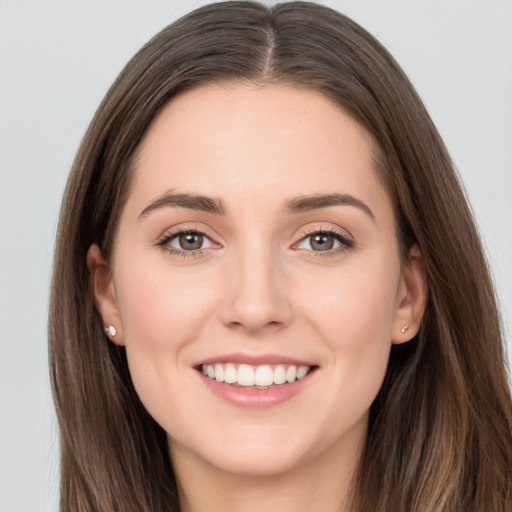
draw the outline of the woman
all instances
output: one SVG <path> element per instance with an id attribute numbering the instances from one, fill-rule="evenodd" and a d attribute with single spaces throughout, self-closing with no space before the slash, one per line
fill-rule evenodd
<path id="1" fill-rule="evenodd" d="M 394 60 L 371 36 L 349 19 L 327 8 L 308 3 L 288 3 L 269 8 L 250 2 L 229 2 L 200 8 L 162 31 L 133 58 L 111 88 L 91 124 L 77 156 L 64 199 L 56 251 L 50 321 L 52 380 L 61 430 L 62 463 L 61 510 L 351 510 L 355 511 L 508 510 L 512 504 L 512 410 L 494 295 L 474 223 L 444 145 L 416 93 Z"/>

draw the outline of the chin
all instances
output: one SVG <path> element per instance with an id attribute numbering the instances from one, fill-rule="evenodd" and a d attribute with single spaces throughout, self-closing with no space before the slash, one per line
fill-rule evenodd
<path id="1" fill-rule="evenodd" d="M 291 457 L 284 455 L 280 450 L 267 450 L 261 446 L 256 450 L 246 450 L 241 453 L 229 455 L 221 460 L 212 460 L 209 462 L 223 472 L 244 476 L 257 477 L 267 477 L 285 474 L 292 471 L 300 465 L 301 461 L 297 456 Z"/>
<path id="2" fill-rule="evenodd" d="M 228 435 L 220 439 L 214 439 L 202 440 L 198 443 L 183 444 L 170 440 L 171 458 L 194 453 L 196 461 L 207 465 L 223 472 L 243 476 L 272 476 L 286 473 L 301 465 L 307 456 L 304 449 L 305 443 L 290 437 L 284 440 L 282 435 L 273 435 L 269 432 L 263 433 L 263 427 L 253 432 L 246 432 L 244 436 L 240 431 L 237 435 Z"/>

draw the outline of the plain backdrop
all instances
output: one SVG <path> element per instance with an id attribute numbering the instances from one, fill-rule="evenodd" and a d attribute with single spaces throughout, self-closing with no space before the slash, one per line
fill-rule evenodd
<path id="1" fill-rule="evenodd" d="M 108 86 L 135 51 L 154 33 L 184 13 L 207 2 L 148 0 L 91 0 L 87 2 L 68 0 L 0 0 L 0 512 L 55 512 L 58 507 L 58 441 L 47 370 L 46 326 L 49 280 L 56 223 L 62 191 L 75 152 L 86 127 Z M 388 47 L 411 78 L 443 136 L 465 183 L 487 250 L 507 326 L 507 339 L 510 347 L 510 312 L 512 304 L 512 51 L 512 0 L 438 0 L 422 1 L 400 0 L 335 0 L 323 2 L 351 16 L 381 40 Z"/>

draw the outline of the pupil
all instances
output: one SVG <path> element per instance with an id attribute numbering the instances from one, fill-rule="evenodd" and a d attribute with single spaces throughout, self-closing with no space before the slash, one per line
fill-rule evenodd
<path id="1" fill-rule="evenodd" d="M 314 236 L 311 242 L 311 245 L 314 250 L 324 251 L 332 249 L 334 242 L 332 236 L 321 234 L 319 234 Z"/>
<path id="2" fill-rule="evenodd" d="M 186 233 L 180 235 L 179 240 L 180 245 L 182 249 L 191 250 L 195 250 L 200 249 L 203 243 L 203 239 L 202 235 L 193 233 Z"/>

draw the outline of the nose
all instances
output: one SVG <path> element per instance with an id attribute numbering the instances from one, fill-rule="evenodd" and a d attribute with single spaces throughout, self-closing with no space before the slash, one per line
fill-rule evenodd
<path id="1" fill-rule="evenodd" d="M 241 330 L 253 335 L 271 330 L 275 331 L 286 326 L 290 323 L 292 316 L 291 298 L 287 290 L 286 273 L 278 256 L 272 254 L 272 250 L 259 250 L 247 248 L 242 254 L 234 255 L 224 275 L 224 289 L 222 293 L 219 314 L 222 323 L 231 328 Z"/>

